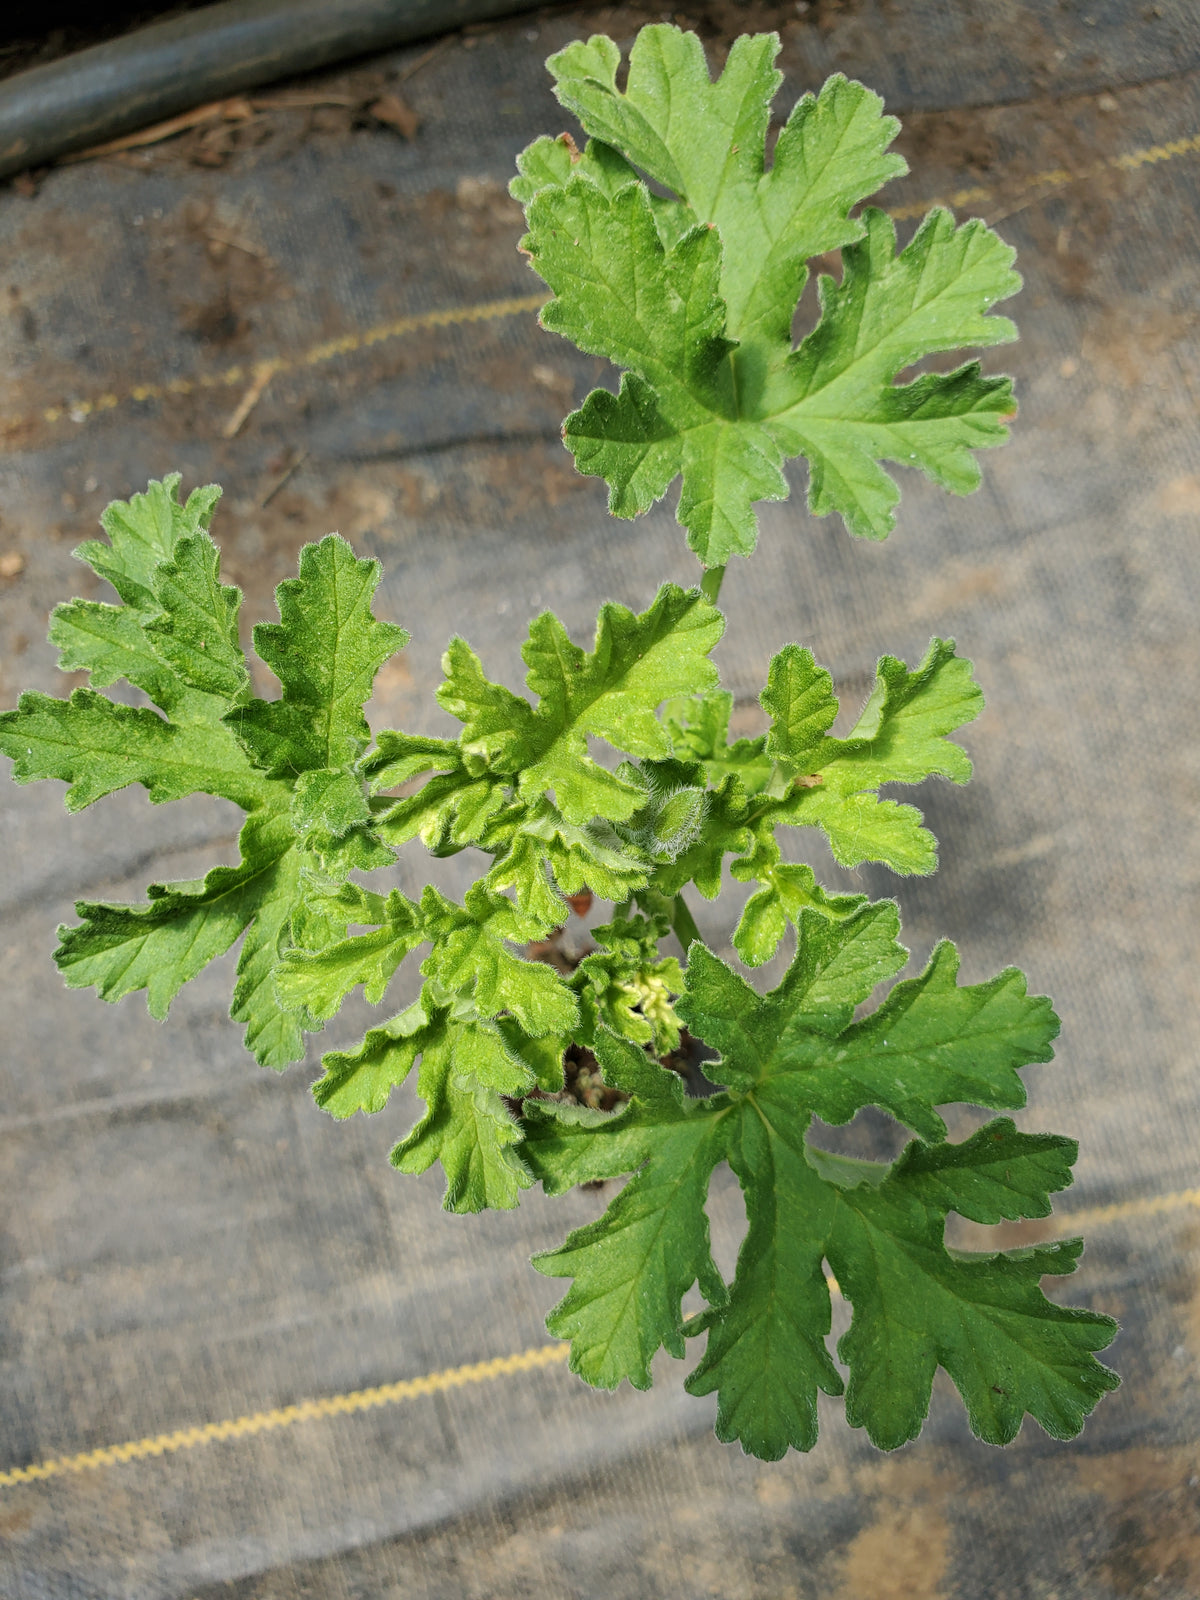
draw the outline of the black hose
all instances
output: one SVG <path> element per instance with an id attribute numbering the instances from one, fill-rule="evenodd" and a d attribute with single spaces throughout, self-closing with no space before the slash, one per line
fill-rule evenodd
<path id="1" fill-rule="evenodd" d="M 533 8 L 541 0 L 227 0 L 141 29 L 0 82 L 0 178 L 121 135 L 198 106 L 274 80 L 499 16 Z"/>

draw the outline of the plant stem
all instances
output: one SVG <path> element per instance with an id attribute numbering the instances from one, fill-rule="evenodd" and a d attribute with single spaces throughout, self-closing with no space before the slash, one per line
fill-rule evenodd
<path id="1" fill-rule="evenodd" d="M 700 933 L 681 893 L 677 893 L 674 898 L 671 914 L 672 927 L 686 955 L 691 943 L 700 940 Z"/>
<path id="2" fill-rule="evenodd" d="M 717 601 L 726 569 L 725 564 L 705 569 L 700 584 L 701 592 L 705 599 L 714 605 Z"/>

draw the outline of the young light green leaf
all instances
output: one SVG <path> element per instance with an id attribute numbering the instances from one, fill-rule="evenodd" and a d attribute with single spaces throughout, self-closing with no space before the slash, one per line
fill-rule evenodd
<path id="1" fill-rule="evenodd" d="M 352 773 L 342 769 L 310 769 L 297 776 L 292 792 L 291 819 L 298 836 L 322 843 L 331 839 L 342 839 L 353 830 L 369 825 L 372 814 L 360 780 Z"/>
<path id="2" fill-rule="evenodd" d="M 426 1103 L 426 1113 L 392 1151 L 391 1161 L 401 1171 L 418 1174 L 440 1159 L 447 1178 L 445 1209 L 461 1212 L 516 1206 L 520 1191 L 533 1181 L 519 1154 L 521 1131 L 500 1095 L 520 1096 L 534 1086 L 534 1073 L 495 1025 L 480 1022 L 465 1008 L 438 1004 L 427 988 L 415 1003 L 381 1027 L 370 1030 L 355 1051 L 328 1053 L 324 1058 L 324 1075 L 312 1087 L 317 1103 L 337 1118 L 383 1110 L 394 1087 L 402 1083 L 419 1059 L 418 1092 Z"/>
<path id="3" fill-rule="evenodd" d="M 434 946 L 420 969 L 449 993 L 469 998 L 481 1018 L 493 1018 L 503 1011 L 510 1011 L 526 1034 L 535 1037 L 569 1032 L 578 1014 L 573 996 L 550 966 L 517 958 L 506 946 L 510 943 L 523 943 L 546 929 L 523 921 L 517 908 L 503 896 L 490 893 L 484 883 L 474 884 L 460 907 L 427 884 L 419 907 L 422 923 Z"/>
<path id="4" fill-rule="evenodd" d="M 154 583 L 160 565 L 172 561 L 178 539 L 208 530 L 222 490 L 215 485 L 194 489 L 182 506 L 176 497 L 182 474 L 172 473 L 161 481 L 151 481 L 145 493 L 133 495 L 128 502 L 113 501 L 100 516 L 101 524 L 110 539 L 108 545 L 94 539 L 79 546 L 73 554 L 114 586 L 125 605 L 150 615 L 159 609 Z"/>
<path id="5" fill-rule="evenodd" d="M 654 713 L 663 700 L 715 684 L 716 670 L 707 657 L 722 635 L 723 617 L 699 593 L 664 584 L 650 609 L 639 615 L 611 602 L 601 608 L 591 653 L 573 645 L 560 621 L 548 612 L 535 619 L 523 650 L 529 687 L 540 697 L 537 707 L 484 677 L 477 657 L 461 639 L 453 643 L 444 660 L 447 678 L 439 691 L 440 704 L 465 723 L 460 743 L 465 767 L 476 779 L 485 772 L 506 778 L 529 805 L 553 791 L 558 812 L 569 824 L 584 825 L 598 815 L 612 822 L 626 820 L 645 800 L 643 787 L 600 766 L 587 753 L 587 737 L 596 736 L 638 757 L 669 756 L 670 740 Z M 444 781 L 448 791 L 462 787 L 453 774 Z"/>
<path id="6" fill-rule="evenodd" d="M 585 176 L 609 196 L 638 177 L 635 170 L 616 150 L 598 140 L 591 140 L 583 152 L 578 151 L 569 135 L 563 134 L 556 138 L 540 137 L 517 156 L 518 176 L 510 182 L 509 193 L 525 206 L 539 190 L 549 187 L 563 187 L 575 172 Z"/>
<path id="7" fill-rule="evenodd" d="M 560 894 L 575 895 L 586 890 L 620 903 L 645 886 L 652 865 L 640 852 L 602 820 L 583 826 L 567 823 L 547 799 L 528 807 L 514 808 L 522 813 L 512 826 L 507 848 L 502 848 L 484 882 L 494 893 L 513 887 L 520 912 L 547 931 L 564 920 L 568 910 Z"/>
<path id="8" fill-rule="evenodd" d="M 1012 269 L 1013 251 L 976 218 L 957 228 L 950 212 L 936 208 L 898 256 L 894 224 L 884 211 L 866 211 L 867 238 L 843 251 L 843 280 L 820 279 L 822 319 L 781 373 L 771 410 L 771 433 L 782 451 L 806 456 L 810 464 L 809 508 L 816 516 L 839 510 L 852 534 L 882 539 L 892 529 L 899 489 L 878 463 L 885 460 L 919 468 L 944 488 L 962 495 L 977 488 L 981 474 L 970 450 L 1002 443 L 1007 437 L 1006 420 L 1015 410 L 1010 379 L 982 377 L 976 362 L 947 374 L 929 373 L 897 387 L 897 374 L 926 356 L 963 347 L 987 347 L 1016 337 L 1012 322 L 988 314 L 993 306 L 1018 291 L 1021 281 Z"/>
<path id="9" fill-rule="evenodd" d="M 268 802 L 272 790 L 264 774 L 253 767 L 235 741 L 204 724 L 168 722 L 151 710 L 118 704 L 90 689 L 77 688 L 66 702 L 33 690 L 22 695 L 15 710 L 0 713 L 0 751 L 14 759 L 14 780 L 21 784 L 43 779 L 58 779 L 70 784 L 64 800 L 68 811 L 77 812 L 106 795 L 135 783 L 144 785 L 152 803 L 171 801 L 198 792 L 221 796 L 248 810 Z"/>
<path id="10" fill-rule="evenodd" d="M 439 1037 L 444 1023 L 434 1017 L 434 1010 L 424 996 L 381 1026 L 368 1030 L 362 1042 L 353 1050 L 328 1052 L 322 1057 L 323 1075 L 311 1087 L 316 1103 L 337 1119 L 346 1119 L 357 1112 L 376 1113 L 385 1107 L 393 1089 L 404 1081 L 427 1043 Z"/>
<path id="11" fill-rule="evenodd" d="M 520 792 L 528 799 L 553 787 L 561 813 L 569 822 L 587 822 L 595 813 L 617 822 L 631 814 L 635 797 L 630 791 L 630 809 L 613 809 L 612 777 L 586 755 L 586 739 L 591 734 L 639 758 L 669 756 L 670 743 L 654 712 L 666 698 L 715 686 L 718 671 L 708 658 L 724 630 L 724 617 L 697 592 L 664 584 L 649 610 L 639 615 L 609 601 L 598 615 L 594 649 L 588 654 L 572 644 L 558 619 L 546 612 L 533 623 L 523 653 L 529 687 L 541 697 L 537 710 L 541 749 L 534 763 L 520 772 Z"/>
<path id="12" fill-rule="evenodd" d="M 275 974 L 275 990 L 286 1009 L 304 1011 L 321 1024 L 336 1014 L 347 994 L 361 983 L 368 1003 L 379 1004 L 390 981 L 403 959 L 427 939 L 418 908 L 397 890 L 392 890 L 384 904 L 381 925 L 369 932 L 349 937 L 316 949 L 292 948 L 282 955 Z"/>
<path id="13" fill-rule="evenodd" d="M 169 558 L 158 566 L 153 577 L 153 593 L 161 609 L 147 621 L 146 630 L 152 646 L 185 686 L 234 704 L 248 691 L 249 677 L 239 640 L 237 620 L 242 598 L 240 589 L 220 583 L 220 554 L 208 533 L 199 532 L 178 539 Z"/>
<path id="14" fill-rule="evenodd" d="M 374 817 L 378 836 L 396 847 L 418 836 L 433 855 L 450 855 L 472 844 L 480 844 L 488 837 L 508 802 L 506 778 L 489 775 L 473 777 L 464 766 L 446 774 L 437 773 L 413 795 L 398 800 L 394 806 Z"/>
<path id="15" fill-rule="evenodd" d="M 203 791 L 228 798 L 248 810 L 273 802 L 271 787 L 221 720 L 242 697 L 248 678 L 237 635 L 238 589 L 220 584 L 218 551 L 205 530 L 220 490 L 195 490 L 184 507 L 176 500 L 177 474 L 128 503 L 110 504 L 102 519 L 112 543 L 91 542 L 78 551 L 117 586 L 126 602 L 121 606 L 78 600 L 57 607 L 49 631 L 65 670 L 88 670 L 93 688 L 76 690 L 67 702 L 38 694 L 24 695 L 16 710 L 0 714 L 0 748 L 15 759 L 17 782 L 52 777 L 68 781 L 67 808 L 75 811 L 128 784 L 142 783 L 155 803 Z M 171 720 L 144 709 L 114 703 L 95 692 L 123 677 L 149 695 Z"/>
<path id="16" fill-rule="evenodd" d="M 779 823 L 820 826 L 827 835 L 836 860 L 851 868 L 866 860 L 879 860 L 901 873 L 929 873 L 936 866 L 936 843 L 915 808 L 879 798 L 877 791 L 886 782 L 917 783 L 936 775 L 964 784 L 972 772 L 968 756 L 946 736 L 975 718 L 983 708 L 983 696 L 971 676 L 971 663 L 955 655 L 953 641 L 934 639 L 916 670 L 887 655 L 879 661 L 875 688 L 854 728 L 845 740 L 824 734 L 838 708 L 827 672 L 814 666 L 810 653 L 790 645 L 774 659 L 761 703 L 773 720 L 766 748 L 790 772 L 813 781 L 794 787 L 773 810 L 764 809 L 755 817 L 758 835 Z"/>
<path id="17" fill-rule="evenodd" d="M 367 781 L 370 794 L 375 795 L 396 787 L 425 772 L 451 773 L 461 769 L 462 759 L 458 741 L 408 734 L 391 730 L 382 730 L 377 736 L 374 749 L 360 761 L 358 770 Z"/>
<path id="18" fill-rule="evenodd" d="M 733 936 L 733 946 L 745 964 L 757 967 L 773 957 L 789 923 L 797 926 L 802 912 L 809 908 L 837 921 L 855 914 L 866 902 L 866 895 L 828 893 L 818 883 L 808 864 L 783 862 L 773 837 L 757 840 L 754 852 L 731 863 L 732 875 L 742 881 L 757 881 L 761 886 L 748 900 Z"/>
<path id="19" fill-rule="evenodd" d="M 783 77 L 773 66 L 780 44 L 776 35 L 743 36 L 734 42 L 721 77 L 713 84 L 698 36 L 671 26 L 643 27 L 632 48 L 625 92 L 615 88 L 621 52 L 603 36 L 570 45 L 548 62 L 559 100 L 576 114 L 587 132 L 615 147 L 685 203 L 691 220 L 714 225 L 727 245 L 720 288 L 733 338 L 787 339 L 792 308 L 804 286 L 807 258 L 842 247 L 861 236 L 862 224 L 848 215 L 858 202 L 907 169 L 903 158 L 886 150 L 900 127 L 895 119 L 882 117 L 882 101 L 859 84 L 833 76 L 818 97 L 804 95 L 779 135 L 770 169 L 764 170 L 770 106 Z"/>
<path id="20" fill-rule="evenodd" d="M 160 656 L 145 629 L 146 616 L 130 606 L 78 599 L 56 605 L 51 617 L 48 640 L 59 648 L 59 665 L 62 671 L 88 671 L 91 688 L 96 691 L 110 686 L 123 678 L 146 693 L 154 703 L 169 714 L 186 695 L 174 669 Z M 227 709 L 223 704 L 217 714 Z"/>
<path id="21" fill-rule="evenodd" d="M 783 461 L 801 454 L 811 462 L 810 508 L 819 515 L 836 509 L 856 534 L 881 538 L 891 529 L 897 492 L 880 461 L 918 467 L 953 492 L 967 493 L 979 480 L 971 449 L 1002 442 L 1013 405 L 1008 379 L 982 379 L 976 365 L 896 386 L 898 373 L 934 352 L 994 344 L 1014 336 L 1009 322 L 986 314 L 1019 287 L 1008 248 L 976 222 L 956 231 L 947 213 L 934 213 L 899 257 L 891 224 L 881 211 L 852 218 L 853 207 L 906 167 L 886 150 L 898 127 L 870 92 L 837 76 L 795 106 L 766 169 L 764 149 L 772 98 L 781 80 L 772 63 L 780 45 L 774 34 L 740 39 L 717 82 L 711 82 L 698 38 L 669 26 L 650 26 L 634 42 L 625 92 L 615 87 L 620 51 L 601 35 L 572 45 L 549 62 L 558 94 L 594 136 L 672 192 L 674 200 L 652 199 L 646 186 L 610 163 L 598 179 L 589 146 L 578 163 L 536 145 L 518 187 L 530 229 L 523 245 L 555 296 L 542 311 L 543 324 L 627 369 L 617 396 L 598 390 L 566 422 L 564 436 L 581 470 L 609 482 L 611 511 L 628 517 L 644 510 L 682 474 L 679 517 L 700 560 L 714 566 L 755 546 L 754 501 L 787 497 Z M 791 350 L 791 322 L 811 257 L 842 249 L 844 283 L 822 280 L 822 319 L 797 352 Z"/>
<path id="22" fill-rule="evenodd" d="M 771 727 L 766 739 L 766 752 L 773 760 L 786 762 L 796 772 L 808 772 L 807 760 L 824 745 L 826 735 L 837 715 L 839 703 L 832 689 L 832 678 L 827 669 L 817 667 L 810 651 L 790 643 L 772 658 L 768 672 L 768 680 L 759 702 L 771 720 Z"/>
<path id="23" fill-rule="evenodd" d="M 424 1116 L 394 1148 L 390 1158 L 399 1171 L 420 1173 L 439 1160 L 448 1180 L 444 1201 L 445 1209 L 460 1212 L 513 1208 L 519 1203 L 519 1192 L 534 1181 L 519 1153 L 522 1133 L 501 1095 L 519 1096 L 533 1086 L 534 1076 L 526 1064 L 508 1050 L 499 1029 L 438 1011 L 420 1037 L 421 1060 L 417 1088 L 427 1107 Z"/>
<path id="24" fill-rule="evenodd" d="M 145 501 L 158 509 L 140 541 L 127 532 L 133 507 L 116 505 L 106 512 L 118 555 L 138 577 L 124 584 L 132 600 L 119 606 L 79 599 L 57 606 L 51 618 L 50 641 L 59 646 L 62 669 L 89 671 L 93 691 L 124 679 L 147 694 L 177 729 L 192 728 L 191 744 L 208 747 L 209 765 L 249 771 L 249 759 L 221 719 L 244 696 L 249 678 L 238 640 L 237 618 L 241 597 L 236 587 L 220 584 L 220 554 L 203 526 L 220 491 L 197 491 L 183 508 L 174 499 L 177 475 L 133 502 Z M 168 554 L 160 546 L 181 527 Z"/>
<path id="25" fill-rule="evenodd" d="M 591 930 L 599 950 L 583 959 L 573 981 L 584 1003 L 584 1017 L 595 1019 L 582 1042 L 593 1043 L 597 1023 L 637 1045 L 652 1046 L 655 1056 L 664 1057 L 680 1047 L 680 1026 L 672 1001 L 684 988 L 683 972 L 676 958 L 660 956 L 658 946 L 671 927 L 666 917 L 617 916 L 611 924 Z"/>
<path id="26" fill-rule="evenodd" d="M 241 866 L 217 868 L 195 883 L 152 886 L 146 907 L 81 904 L 82 927 L 64 930 L 58 958 L 71 985 L 94 984 L 107 999 L 146 987 L 151 1011 L 161 1017 L 181 985 L 243 935 L 231 1015 L 247 1024 L 247 1043 L 261 1062 L 279 1068 L 303 1054 L 301 1031 L 310 1014 L 279 1004 L 273 974 L 315 884 L 335 891 L 351 870 L 388 864 L 393 853 L 374 836 L 362 783 L 348 769 L 368 738 L 361 708 L 377 664 L 407 637 L 401 629 L 375 622 L 367 608 L 380 572 L 376 563 L 361 562 L 335 537 L 302 553 L 300 578 L 280 586 L 281 623 L 259 634 L 285 689 L 281 702 L 245 702 L 249 678 L 237 641 L 238 590 L 220 582 L 219 554 L 206 531 L 219 490 L 196 491 L 180 506 L 177 474 L 104 513 L 110 543 L 92 542 L 79 551 L 122 595 L 123 606 L 77 601 L 57 609 L 51 631 L 67 670 L 87 669 L 99 688 L 124 678 L 150 695 L 167 716 L 107 700 L 93 688 L 76 690 L 67 702 L 34 693 L 0 718 L 0 748 L 13 757 L 18 782 L 51 776 L 68 782 L 67 808 L 74 811 L 130 783 L 142 783 L 155 803 L 205 791 L 231 800 L 252 813 L 243 832 Z M 277 766 L 282 777 L 272 780 L 253 759 Z"/>
<path id="27" fill-rule="evenodd" d="M 375 672 L 409 640 L 405 629 L 376 620 L 369 609 L 382 572 L 378 561 L 358 559 L 344 539 L 334 534 L 300 551 L 300 577 L 283 581 L 276 590 L 281 622 L 255 626 L 255 649 L 280 681 L 284 691 L 278 701 L 250 700 L 229 715 L 230 724 L 257 762 L 275 774 L 294 775 L 311 769 L 350 767 L 366 747 L 371 736 L 362 709 L 371 694 Z"/>
<path id="28" fill-rule="evenodd" d="M 775 761 L 766 754 L 764 737 L 736 739 L 732 745 L 728 741 L 729 724 L 733 706 L 733 696 L 727 691 L 716 690 L 697 696 L 675 698 L 663 707 L 663 721 L 672 739 L 675 758 L 685 763 L 700 762 L 711 788 L 718 789 L 727 774 L 736 774 L 747 796 L 754 796 L 768 785 Z"/>

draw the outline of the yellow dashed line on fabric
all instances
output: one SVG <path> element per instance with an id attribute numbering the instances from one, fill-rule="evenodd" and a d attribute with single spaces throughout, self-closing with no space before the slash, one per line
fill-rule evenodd
<path id="1" fill-rule="evenodd" d="M 1158 1215 L 1188 1207 L 1200 1207 L 1200 1186 L 1163 1195 L 1146 1197 L 1138 1200 L 1114 1203 L 1106 1206 L 1087 1208 L 1064 1214 L 1055 1219 L 1062 1227 L 1062 1232 L 1072 1232 L 1077 1229 L 1103 1225 L 1111 1222 Z"/>
<path id="2" fill-rule="evenodd" d="M 1156 145 L 1138 148 L 1097 162 L 1092 166 L 1081 170 L 1058 168 L 1039 173 L 1022 183 L 1016 195 L 1006 195 L 1004 191 L 981 186 L 966 188 L 940 198 L 893 209 L 888 214 L 895 220 L 910 220 L 923 217 L 931 206 L 940 205 L 954 209 L 968 205 L 979 205 L 998 200 L 1010 201 L 1015 208 L 1037 198 L 1039 190 L 1049 190 L 1092 179 L 1110 170 L 1131 171 L 1188 154 L 1200 153 L 1200 133 Z"/>
<path id="3" fill-rule="evenodd" d="M 169 1454 L 218 1441 L 248 1437 L 300 1423 L 354 1413 L 564 1363 L 569 1355 L 569 1344 L 555 1343 L 484 1361 L 446 1369 L 415 1378 L 192 1427 L 0 1472 L 0 1488 L 57 1476 L 82 1473 L 104 1467 Z"/>
<path id="4" fill-rule="evenodd" d="M 263 383 L 274 375 L 319 365 L 340 356 L 356 353 L 371 346 L 426 330 L 499 319 L 538 309 L 546 301 L 544 292 L 407 316 L 310 347 L 296 357 L 276 357 L 195 377 L 174 379 L 164 383 L 141 383 L 120 394 L 111 392 L 89 399 L 48 407 L 28 419 L 11 419 L 2 425 L 10 431 L 36 420 L 52 424 L 67 419 L 78 422 L 131 401 L 138 402 L 190 395 L 205 390 L 233 388 L 257 382 Z"/>
<path id="5" fill-rule="evenodd" d="M 359 1412 L 566 1363 L 570 1345 L 560 1342 L 391 1383 L 191 1427 L 0 1472 L 0 1489 L 174 1453 L 215 1442 L 252 1436 L 301 1423 Z M 1161 1214 L 1188 1207 L 1200 1207 L 1200 1187 L 1061 1214 L 1054 1220 L 1062 1233 L 1074 1233 L 1078 1228 Z M 831 1291 L 840 1294 L 835 1278 L 826 1275 Z"/>
<path id="6" fill-rule="evenodd" d="M 14 433 L 37 423 L 56 424 L 67 419 L 78 423 L 129 402 L 142 402 L 248 385 L 259 395 L 274 374 L 293 372 L 421 331 L 498 319 L 536 310 L 546 301 L 544 292 L 407 316 L 313 346 L 295 357 L 276 357 L 190 378 L 135 385 L 123 393 L 109 392 L 90 399 L 50 406 L 25 418 L 13 418 L 0 422 L 0 432 Z M 1093 178 L 1108 170 L 1130 171 L 1200 152 L 1200 134 L 1135 149 L 1104 160 L 1081 172 L 1055 168 L 1036 175 L 1021 186 L 1014 210 L 1039 198 L 1039 193 Z M 1002 199 L 1002 191 L 975 185 L 935 199 L 892 209 L 889 214 L 896 221 L 922 217 L 931 206 L 944 205 L 953 209 Z M 229 437 L 244 418 L 235 413 L 225 431 Z"/>

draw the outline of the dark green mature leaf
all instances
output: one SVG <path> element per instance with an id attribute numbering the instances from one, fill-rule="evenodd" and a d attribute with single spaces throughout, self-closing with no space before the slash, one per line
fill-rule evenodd
<path id="1" fill-rule="evenodd" d="M 658 24 L 642 29 L 631 51 L 627 87 L 617 90 L 620 50 L 603 36 L 572 44 L 549 62 L 559 96 L 593 137 L 579 161 L 559 142 L 540 140 L 525 153 L 513 191 L 526 207 L 529 232 L 522 245 L 555 296 L 542 311 L 543 324 L 626 369 L 618 395 L 596 390 L 565 425 L 564 437 L 582 471 L 607 479 L 612 511 L 627 517 L 644 510 L 682 474 L 679 517 L 700 560 L 714 566 L 755 547 L 754 501 L 787 497 L 783 462 L 799 454 L 811 462 L 810 508 L 819 515 L 837 509 L 853 533 L 880 539 L 891 529 L 898 492 L 880 461 L 916 466 L 955 493 L 969 492 L 980 476 L 970 450 L 1002 442 L 1013 405 L 1009 380 L 982 378 L 976 364 L 896 385 L 900 372 L 932 353 L 1013 338 L 1012 324 L 986 313 L 1019 287 L 1010 250 L 978 222 L 956 230 L 947 212 L 934 212 L 898 257 L 891 222 L 879 211 L 852 218 L 853 207 L 906 167 L 886 150 L 898 127 L 874 94 L 837 76 L 797 103 L 765 167 L 770 103 L 782 79 L 772 64 L 780 44 L 775 34 L 739 39 L 714 84 L 696 35 Z M 814 255 L 841 249 L 844 280 L 821 279 L 822 320 L 797 351 L 791 349 L 792 317 Z M 674 199 L 653 198 L 635 168 L 669 189 Z"/>
<path id="2" fill-rule="evenodd" d="M 1117 1386 L 1116 1377 L 1090 1354 L 1109 1343 L 1116 1330 L 1112 1320 L 1088 1311 L 1061 1308 L 1046 1300 L 1038 1284 L 1043 1275 L 1071 1273 L 1083 1247 L 1080 1240 L 1063 1241 L 1018 1252 L 970 1256 L 947 1252 L 942 1241 L 943 1221 L 938 1211 L 917 1205 L 899 1174 L 877 1188 L 863 1184 L 845 1191 L 830 1241 L 829 1258 L 845 1296 L 855 1305 L 855 1322 L 839 1344 L 839 1355 L 852 1369 L 845 1403 L 850 1424 L 865 1427 L 880 1448 L 894 1448 L 917 1436 L 928 1410 L 933 1376 L 938 1364 L 946 1369 L 963 1396 L 973 1432 L 990 1443 L 1005 1444 L 1015 1438 L 1026 1411 L 1054 1438 L 1072 1438 L 1103 1394 Z M 1038 1210 L 1048 1209 L 1048 1197 L 1039 1196 Z M 1018 1158 L 1011 1163 L 1025 1177 Z"/>
<path id="3" fill-rule="evenodd" d="M 843 1381 L 826 1345 L 832 1317 L 823 1263 L 828 1262 L 855 1314 L 837 1352 L 850 1367 L 847 1416 L 886 1449 L 915 1436 L 927 1412 L 933 1371 L 943 1364 L 963 1394 L 973 1430 L 992 1443 L 1011 1440 L 1027 1410 L 1055 1437 L 1070 1437 L 1114 1378 L 1090 1353 L 1107 1345 L 1116 1327 L 1105 1316 L 1055 1307 L 1037 1288 L 1041 1274 L 1072 1270 L 1077 1243 L 1002 1254 L 964 1255 L 944 1247 L 945 1219 L 952 1209 L 984 1222 L 1048 1213 L 1050 1193 L 1070 1182 L 1071 1141 L 1019 1133 L 1006 1118 L 989 1123 L 963 1145 L 945 1145 L 937 1105 L 962 1098 L 987 1107 L 1024 1103 L 1016 1068 L 1048 1058 L 1058 1022 L 1045 1000 L 1027 998 L 1019 973 L 959 988 L 953 947 L 941 946 L 922 977 L 895 985 L 881 1008 L 855 1022 L 854 1011 L 903 961 L 893 904 L 864 905 L 838 921 L 806 909 L 799 918 L 797 956 L 779 988 L 761 997 L 699 944 L 693 945 L 678 1012 L 690 1029 L 722 1053 L 705 1071 L 727 1091 L 697 1102 L 632 1044 L 600 1029 L 596 1045 L 607 1079 L 632 1097 L 615 1115 L 589 1117 L 547 1101 L 526 1104 L 526 1160 L 546 1187 L 635 1172 L 603 1216 L 536 1261 L 539 1270 L 576 1279 L 548 1326 L 572 1340 L 572 1366 L 593 1383 L 647 1385 L 650 1360 L 660 1345 L 681 1355 L 685 1335 L 709 1330 L 706 1352 L 687 1385 L 693 1393 L 718 1392 L 718 1434 L 769 1460 L 815 1443 L 817 1393 L 841 1394 Z M 809 1146 L 806 1135 L 813 1114 L 843 1122 L 868 1103 L 883 1106 L 933 1142 L 911 1144 L 892 1166 L 847 1160 Z M 728 1290 L 711 1264 L 703 1206 L 712 1169 L 728 1160 L 744 1190 L 750 1224 Z M 679 1306 L 690 1285 L 698 1282 L 710 1308 L 685 1325 Z"/>
<path id="4" fill-rule="evenodd" d="M 723 1156 L 724 1121 L 705 1103 L 686 1100 L 681 1081 L 658 1066 L 638 1048 L 606 1032 L 597 1036 L 596 1048 L 607 1082 L 638 1098 L 628 1111 L 600 1121 L 582 1121 L 569 1110 L 565 1119 L 554 1118 L 548 1103 L 531 1102 L 525 1154 L 534 1173 L 554 1192 L 561 1187 L 564 1166 L 572 1183 L 641 1169 L 598 1221 L 572 1233 L 560 1249 L 534 1257 L 534 1266 L 549 1276 L 573 1276 L 573 1287 L 547 1321 L 551 1333 L 572 1340 L 571 1368 L 595 1386 L 614 1388 L 626 1376 L 638 1389 L 651 1386 L 650 1361 L 661 1346 L 682 1357 L 685 1339 L 679 1302 L 696 1280 L 710 1300 L 722 1300 L 724 1287 L 711 1256 L 704 1202 L 712 1169 Z M 574 1153 L 582 1145 L 582 1163 Z"/>

